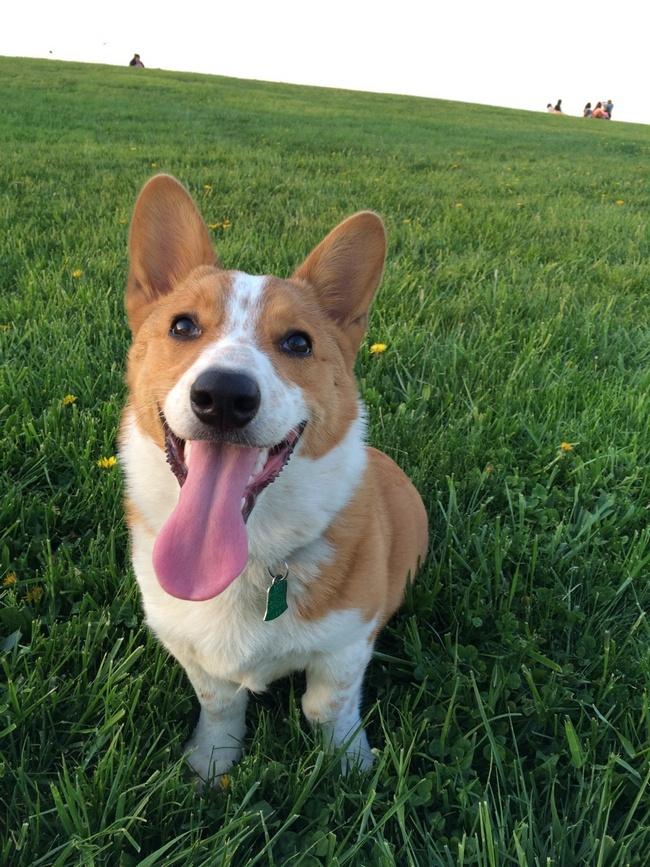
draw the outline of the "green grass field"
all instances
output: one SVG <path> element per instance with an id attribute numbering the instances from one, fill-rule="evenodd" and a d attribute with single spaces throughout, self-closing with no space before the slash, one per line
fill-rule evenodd
<path id="1" fill-rule="evenodd" d="M 472 865 L 650 865 L 650 328 L 650 235 L 648 231 L 650 128 L 408 98 L 245 82 L 215 77 L 0 58 L 0 343 L 1 347 L 0 626 L 0 863 L 10 865 Z M 384 215 L 390 239 L 387 269 L 357 366 L 361 390 L 369 408 L 371 441 L 395 458 L 420 487 L 431 518 L 431 556 L 402 610 L 381 636 L 366 682 L 364 713 L 378 756 L 372 773 L 342 779 L 300 715 L 301 674 L 251 701 L 246 753 L 225 787 L 201 798 L 181 757 L 199 707 L 184 673 L 145 629 L 128 556 L 119 466 L 97 466 L 115 453 L 128 335 L 122 306 L 129 213 L 142 182 L 158 171 L 172 172 L 188 186 L 201 206 L 224 264 L 254 273 L 288 274 L 332 226 L 355 209 L 372 208 Z M 373 342 L 387 343 L 385 354 L 369 354 Z"/>

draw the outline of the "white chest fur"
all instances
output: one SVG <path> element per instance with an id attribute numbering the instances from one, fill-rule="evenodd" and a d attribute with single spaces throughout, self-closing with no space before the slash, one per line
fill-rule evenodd
<path id="1" fill-rule="evenodd" d="M 367 641 L 375 625 L 362 619 L 359 612 L 352 610 L 333 612 L 316 621 L 305 621 L 295 614 L 295 604 L 305 580 L 315 580 L 312 558 L 327 554 L 325 546 L 317 543 L 303 550 L 291 565 L 300 572 L 301 580 L 294 574 L 290 575 L 287 611 L 274 621 L 263 621 L 269 576 L 264 566 L 254 563 L 225 591 L 214 599 L 203 602 L 189 602 L 171 597 L 160 587 L 151 565 L 153 535 L 139 525 L 132 533 L 132 552 L 134 566 L 141 590 L 148 624 L 173 654 L 182 660 L 188 655 L 211 676 L 239 684 L 252 691 L 262 691 L 273 681 L 293 671 L 305 669 L 313 654 L 334 652 L 353 638 Z"/>
<path id="2" fill-rule="evenodd" d="M 132 559 L 149 625 L 167 647 L 181 661 L 189 655 L 205 671 L 216 677 L 239 684 L 253 691 L 263 690 L 270 682 L 294 670 L 304 669 L 314 654 L 331 653 L 352 640 L 367 641 L 374 627 L 353 610 L 333 612 L 317 621 L 306 622 L 296 615 L 296 602 L 307 583 L 318 580 L 319 565 L 328 559 L 331 553 L 322 536 L 336 514 L 346 505 L 361 479 L 365 466 L 364 419 L 361 413 L 339 445 L 317 461 L 295 454 L 278 479 L 260 496 L 248 524 L 250 559 L 246 570 L 217 598 L 203 602 L 190 602 L 174 598 L 162 590 L 152 568 L 152 553 L 155 536 L 177 503 L 179 487 L 160 450 L 129 418 L 125 426 L 121 452 L 130 497 L 146 522 L 132 528 Z M 292 563 L 288 597 L 289 609 L 275 621 L 263 622 L 267 588 L 271 582 L 266 566 L 277 566 L 287 559 Z"/>

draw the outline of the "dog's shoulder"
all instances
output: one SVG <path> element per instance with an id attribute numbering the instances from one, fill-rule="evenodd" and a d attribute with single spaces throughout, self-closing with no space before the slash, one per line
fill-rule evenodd
<path id="1" fill-rule="evenodd" d="M 400 605 L 407 580 L 412 579 L 425 556 L 428 542 L 427 516 L 420 496 L 406 475 L 388 456 L 368 446 L 366 468 L 361 482 L 349 503 L 334 520 L 326 534 L 330 549 L 334 553 L 330 561 L 323 564 L 317 580 L 312 583 L 300 602 L 300 614 L 307 619 L 318 619 L 331 610 L 354 609 L 360 611 L 366 619 L 383 624 Z"/>

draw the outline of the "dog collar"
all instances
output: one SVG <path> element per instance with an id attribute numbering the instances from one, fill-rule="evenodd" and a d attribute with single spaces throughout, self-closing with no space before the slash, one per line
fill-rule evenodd
<path id="1" fill-rule="evenodd" d="M 284 573 L 276 573 L 267 566 L 267 570 L 272 580 L 271 584 L 267 590 L 266 610 L 263 618 L 265 622 L 272 621 L 284 613 L 288 609 L 287 596 L 287 579 L 289 572 L 289 567 L 285 560 L 284 565 Z"/>

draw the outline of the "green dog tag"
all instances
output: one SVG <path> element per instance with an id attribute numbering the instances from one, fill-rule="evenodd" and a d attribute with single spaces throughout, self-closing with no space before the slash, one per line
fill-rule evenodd
<path id="1" fill-rule="evenodd" d="M 285 574 L 274 575 L 269 568 L 268 570 L 273 579 L 271 584 L 267 591 L 267 596 L 266 609 L 263 621 L 268 622 L 274 620 L 286 611 L 288 607 L 287 600 L 287 586 L 288 566 Z"/>

